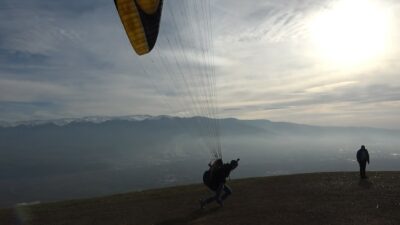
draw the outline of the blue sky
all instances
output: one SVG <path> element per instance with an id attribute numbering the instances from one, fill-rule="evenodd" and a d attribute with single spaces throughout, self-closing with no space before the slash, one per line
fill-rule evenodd
<path id="1" fill-rule="evenodd" d="M 215 72 L 216 83 L 209 89 L 196 90 L 196 81 L 190 91 L 194 95 L 214 90 L 218 96 L 219 116 L 247 119 L 265 119 L 322 125 L 342 125 L 396 128 L 400 125 L 400 98 L 399 29 L 400 2 L 396 1 L 362 1 L 358 0 L 338 1 L 293 1 L 235 1 L 231 0 L 207 1 L 212 18 L 191 8 L 195 5 L 200 9 L 199 2 L 171 0 L 165 2 L 159 39 L 154 51 L 144 57 L 137 56 L 130 46 L 112 1 L 108 0 L 56 1 L 43 0 L 0 0 L 0 121 L 11 121 L 104 115 L 109 116 L 143 114 L 161 114 L 194 115 L 196 110 L 187 96 L 187 90 L 182 80 L 169 79 L 164 73 L 179 74 L 178 70 Z M 213 47 L 204 52 L 210 61 L 204 60 L 199 42 Z M 213 24 L 207 27 L 207 21 Z"/>

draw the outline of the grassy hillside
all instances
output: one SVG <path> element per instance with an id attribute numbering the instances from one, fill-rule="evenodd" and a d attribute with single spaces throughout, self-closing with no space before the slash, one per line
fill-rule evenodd
<path id="1" fill-rule="evenodd" d="M 227 200 L 222 208 L 213 203 L 203 210 L 199 210 L 198 199 L 209 194 L 206 188 L 201 185 L 193 185 L 129 193 L 98 198 L 68 201 L 5 209 L 0 210 L 0 225 L 24 224 L 47 225 L 86 225 L 90 224 L 103 225 L 144 225 L 148 224 L 159 225 L 183 224 L 232 225 L 239 224 L 243 225 L 260 224 L 304 224 L 311 225 L 340 224 L 385 225 L 400 224 L 400 172 L 369 172 L 369 180 L 360 182 L 357 173 L 341 172 L 334 173 L 322 173 L 256 178 L 236 180 L 229 183 L 233 190 L 233 196 Z"/>

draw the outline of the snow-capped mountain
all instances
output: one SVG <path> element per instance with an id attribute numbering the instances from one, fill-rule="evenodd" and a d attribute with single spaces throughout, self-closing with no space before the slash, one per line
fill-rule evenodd
<path id="1" fill-rule="evenodd" d="M 71 123 L 80 123 L 82 122 L 95 123 L 97 124 L 112 120 L 127 121 L 135 121 L 152 120 L 156 120 L 164 118 L 172 118 L 174 117 L 163 115 L 159 116 L 143 115 L 129 115 L 127 116 L 91 116 L 79 118 L 66 118 L 47 120 L 34 120 L 18 121 L 12 122 L 0 121 L 0 127 L 14 127 L 22 125 L 29 126 L 35 126 L 47 124 L 53 124 L 59 126 L 63 126 L 67 125 Z"/>

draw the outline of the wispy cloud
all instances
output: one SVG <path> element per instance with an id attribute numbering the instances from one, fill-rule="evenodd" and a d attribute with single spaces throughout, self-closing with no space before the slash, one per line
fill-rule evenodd
<path id="1" fill-rule="evenodd" d="M 173 0 L 166 1 L 159 39 L 155 49 L 149 56 L 137 57 L 130 46 L 112 1 L 100 0 L 86 0 L 77 2 L 37 0 L 22 3 L 6 0 L 0 8 L 0 120 L 36 119 L 96 115 L 153 114 L 163 114 L 180 111 L 193 106 L 187 94 L 192 90 L 194 95 L 208 90 L 200 89 L 202 80 L 196 80 L 197 75 L 211 72 L 210 61 L 203 61 L 204 54 L 212 54 L 221 116 L 230 116 L 244 118 L 261 118 L 318 124 L 369 124 L 379 126 L 398 126 L 393 115 L 400 113 L 397 106 L 400 96 L 398 74 L 400 67 L 397 59 L 400 53 L 399 45 L 392 44 L 391 54 L 366 66 L 344 69 L 327 64 L 319 59 L 309 37 L 308 24 L 315 14 L 328 9 L 337 0 L 271 1 L 254 1 L 250 2 L 226 0 L 211 2 L 212 15 L 200 14 L 202 8 L 195 8 L 191 1 L 180 4 Z M 205 15 L 213 18 L 212 28 L 213 36 L 200 30 L 207 18 L 193 20 Z M 187 90 L 180 74 L 191 74 L 191 90 Z M 398 2 L 387 2 L 393 11 L 400 10 Z M 212 52 L 202 47 L 198 40 L 214 47 Z M 372 112 L 378 112 L 387 116 L 386 120 Z M 400 32 L 393 30 L 392 37 L 399 37 Z M 197 34 L 206 35 L 200 40 Z"/>

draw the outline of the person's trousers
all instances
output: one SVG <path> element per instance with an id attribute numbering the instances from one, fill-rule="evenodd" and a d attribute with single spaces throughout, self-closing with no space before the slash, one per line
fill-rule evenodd
<path id="1" fill-rule="evenodd" d="M 362 178 L 366 178 L 366 164 L 367 162 L 365 161 L 363 162 L 359 162 L 360 170 L 360 177 Z"/>
<path id="2" fill-rule="evenodd" d="M 205 200 L 206 204 L 208 204 L 214 201 L 216 201 L 221 204 L 228 196 L 232 194 L 232 190 L 227 185 L 223 184 L 221 184 L 217 189 L 214 196 L 212 196 Z"/>

